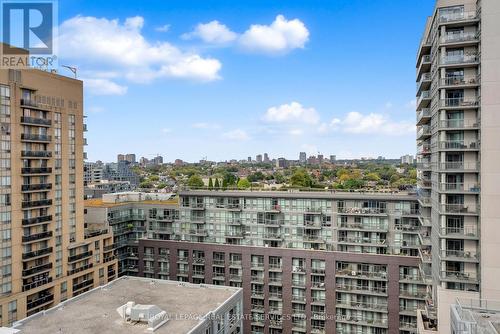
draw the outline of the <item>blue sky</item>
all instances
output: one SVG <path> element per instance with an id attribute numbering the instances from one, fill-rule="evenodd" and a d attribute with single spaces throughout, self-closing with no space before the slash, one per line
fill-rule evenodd
<path id="1" fill-rule="evenodd" d="M 409 0 L 263 1 L 259 0 L 237 1 L 119 1 L 59 0 L 59 63 L 76 66 L 85 86 L 85 109 L 89 130 L 87 134 L 89 160 L 114 160 L 117 153 L 132 153 L 150 158 L 161 153 L 169 162 L 177 158 L 194 162 L 204 157 L 213 160 L 240 159 L 266 152 L 272 157 L 298 158 L 298 151 L 348 158 L 366 156 L 398 157 L 415 151 L 415 54 L 426 18 L 432 11 L 434 0 Z"/>

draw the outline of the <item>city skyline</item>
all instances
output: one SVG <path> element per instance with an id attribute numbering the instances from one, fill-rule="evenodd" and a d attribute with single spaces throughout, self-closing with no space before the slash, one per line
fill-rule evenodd
<path id="1" fill-rule="evenodd" d="M 395 158 L 415 152 L 415 132 L 414 117 L 415 89 L 412 83 L 414 76 L 415 48 L 421 36 L 421 28 L 432 9 L 433 1 L 396 3 L 384 1 L 369 4 L 359 1 L 342 1 L 327 5 L 319 2 L 290 5 L 243 3 L 236 9 L 224 2 L 193 6 L 190 2 L 169 2 L 167 11 L 165 4 L 155 2 L 150 5 L 155 11 L 139 10 L 123 5 L 118 11 L 113 2 L 105 3 L 75 1 L 71 3 L 60 3 L 60 63 L 76 66 L 85 86 L 85 104 L 89 133 L 88 157 L 90 161 L 100 160 L 111 161 L 121 151 L 134 151 L 150 158 L 158 153 L 170 161 L 179 158 L 186 161 L 239 159 L 265 152 L 274 157 L 295 158 L 297 152 L 336 154 L 338 159 L 383 156 Z M 99 47 L 91 36 L 113 41 L 108 49 Z M 122 130 L 134 124 L 134 141 Z M 397 49 L 388 51 L 380 45 L 397 45 Z M 402 13 L 413 12 L 415 19 L 409 20 Z M 383 23 L 373 26 L 372 17 L 377 17 Z M 266 44 L 266 33 L 274 39 Z M 378 38 L 367 38 L 366 31 Z"/>

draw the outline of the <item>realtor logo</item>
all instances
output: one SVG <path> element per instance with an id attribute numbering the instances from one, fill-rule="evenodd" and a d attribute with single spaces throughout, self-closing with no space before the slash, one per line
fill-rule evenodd
<path id="1" fill-rule="evenodd" d="M 51 68 L 56 57 L 55 56 L 55 38 L 57 27 L 56 2 L 53 0 L 0 0 L 0 16 L 2 21 L 0 25 L 1 31 L 0 35 L 3 43 L 1 52 L 2 58 L 1 67 L 19 66 L 41 68 Z M 7 65 L 5 57 L 10 57 Z M 19 57 L 24 51 L 24 57 Z M 30 54 L 26 57 L 26 50 Z"/>

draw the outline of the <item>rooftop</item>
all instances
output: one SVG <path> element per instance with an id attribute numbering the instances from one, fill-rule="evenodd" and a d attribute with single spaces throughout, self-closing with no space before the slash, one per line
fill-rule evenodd
<path id="1" fill-rule="evenodd" d="M 205 285 L 198 285 L 171 281 L 131 277 L 122 277 L 102 287 L 96 288 L 88 292 L 68 300 L 44 312 L 39 313 L 18 322 L 14 324 L 14 328 L 20 330 L 20 334 L 28 333 L 47 334 L 62 333 L 60 334 L 74 333 L 83 334 L 88 333 L 113 334 L 117 333 L 126 334 L 147 333 L 147 325 L 140 323 L 136 324 L 123 321 L 116 309 L 132 300 L 135 304 L 155 305 L 168 314 L 168 321 L 156 330 L 154 334 L 183 334 L 188 333 L 200 323 L 199 318 L 215 310 L 236 294 L 240 293 L 241 289 L 232 287 Z"/>
<path id="2" fill-rule="evenodd" d="M 213 196 L 236 197 L 268 197 L 291 198 L 331 199 L 359 199 L 402 200 L 416 200 L 418 195 L 413 191 L 393 191 L 389 190 L 385 191 L 361 190 L 346 191 L 344 190 L 325 190 L 321 189 L 314 191 L 310 189 L 306 190 L 295 189 L 283 191 L 271 190 L 203 190 L 192 189 L 188 190 L 183 190 L 179 192 L 179 195 L 184 196 Z"/>
<path id="3" fill-rule="evenodd" d="M 500 334 L 500 301 L 480 300 L 467 300 L 459 299 L 452 307 L 452 318 L 457 318 L 455 324 L 462 333 L 473 334 Z"/>
<path id="4" fill-rule="evenodd" d="M 178 199 L 175 194 L 169 193 L 167 194 L 159 193 L 129 192 L 121 192 L 117 193 L 104 194 L 102 198 L 92 199 L 85 200 L 85 207 L 101 207 L 106 208 L 129 204 L 134 203 L 149 204 L 160 205 L 178 205 Z"/>

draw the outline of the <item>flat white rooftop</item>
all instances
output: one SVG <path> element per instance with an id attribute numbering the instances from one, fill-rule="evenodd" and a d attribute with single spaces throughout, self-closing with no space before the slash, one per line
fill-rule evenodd
<path id="1" fill-rule="evenodd" d="M 70 299 L 44 312 L 39 313 L 15 323 L 12 333 L 25 333 L 48 334 L 65 334 L 70 333 L 87 334 L 113 334 L 117 333 L 124 334 L 148 333 L 163 334 L 183 334 L 188 333 L 200 323 L 200 318 L 215 310 L 236 294 L 241 293 L 240 288 L 208 285 L 198 285 L 165 280 L 131 277 L 122 277 L 102 287 L 96 288 L 79 296 Z M 157 306 L 168 314 L 169 320 L 155 331 L 151 332 L 147 330 L 147 324 L 125 322 L 115 310 L 129 301 L 133 301 L 137 304 L 152 304 Z"/>

